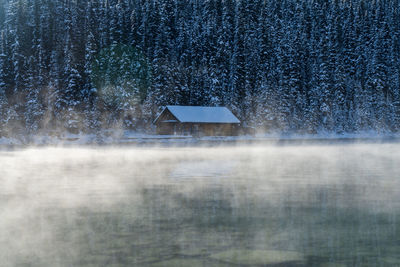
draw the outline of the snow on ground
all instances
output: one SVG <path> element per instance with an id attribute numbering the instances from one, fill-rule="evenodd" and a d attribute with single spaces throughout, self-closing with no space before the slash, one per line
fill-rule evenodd
<path id="1" fill-rule="evenodd" d="M 362 131 L 351 133 L 342 133 L 322 132 L 314 134 L 302 134 L 292 133 L 294 134 L 286 133 L 269 133 L 257 134 L 254 138 L 269 138 L 269 139 L 273 138 L 283 140 L 308 140 L 325 139 L 329 140 L 346 139 L 369 139 L 373 140 L 382 139 L 396 139 L 400 138 L 400 133 L 386 132 L 380 132 L 370 130 L 372 131 Z"/>
<path id="2" fill-rule="evenodd" d="M 0 145 L 13 145 L 13 140 L 9 138 L 1 137 L 0 140 Z"/>
<path id="3" fill-rule="evenodd" d="M 115 130 L 117 131 L 106 130 L 97 134 L 74 134 L 68 133 L 57 135 L 53 135 L 43 134 L 29 137 L 21 136 L 10 138 L 0 137 L 0 146 L 48 145 L 88 145 L 99 144 L 103 145 L 146 144 L 186 144 L 217 143 L 263 142 L 296 141 L 320 141 L 324 140 L 331 141 L 349 141 L 356 140 L 367 141 L 365 140 L 378 141 L 393 140 L 400 141 L 400 133 L 382 133 L 374 131 L 370 131 L 354 133 L 345 133 L 341 134 L 333 133 L 303 134 L 264 133 L 253 136 L 248 135 L 238 136 L 212 136 L 196 138 L 191 136 L 175 135 L 159 135 L 143 133 L 132 131 Z"/>

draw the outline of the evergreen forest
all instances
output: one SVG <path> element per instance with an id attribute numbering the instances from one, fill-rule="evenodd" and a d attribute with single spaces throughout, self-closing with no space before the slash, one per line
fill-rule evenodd
<path id="1" fill-rule="evenodd" d="M 321 132 L 342 133 L 373 130 L 395 132 L 400 130 L 400 2 L 396 0 L 86 0 L 0 0 L 0 136 L 21 133 L 33 134 L 48 129 L 89 132 L 116 127 L 137 130 L 150 128 L 155 117 L 164 105 L 227 106 L 244 124 L 263 130 L 303 133 L 317 133 Z"/>

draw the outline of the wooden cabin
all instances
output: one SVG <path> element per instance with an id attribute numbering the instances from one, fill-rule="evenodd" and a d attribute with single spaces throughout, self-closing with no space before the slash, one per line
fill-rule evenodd
<path id="1" fill-rule="evenodd" d="M 237 135 L 239 130 L 240 121 L 230 110 L 225 107 L 213 107 L 191 106 L 166 106 L 154 122 L 157 130 L 157 134 L 166 135 L 181 135 L 204 136 L 230 136 Z"/>

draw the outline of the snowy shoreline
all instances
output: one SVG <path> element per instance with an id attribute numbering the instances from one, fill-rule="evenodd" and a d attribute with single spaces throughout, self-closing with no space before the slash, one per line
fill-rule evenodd
<path id="1" fill-rule="evenodd" d="M 195 138 L 191 136 L 169 135 L 158 135 L 146 134 L 129 131 L 122 131 L 115 135 L 95 134 L 64 134 L 60 136 L 39 135 L 33 136 L 24 136 L 17 138 L 12 138 L 0 137 L 0 148 L 17 147 L 40 146 L 129 146 L 141 146 L 145 145 L 154 146 L 192 146 L 203 145 L 207 146 L 220 145 L 261 144 L 276 145 L 293 144 L 311 144 L 315 143 L 320 144 L 353 143 L 364 143 L 400 142 L 400 134 L 388 133 L 366 132 L 338 134 L 327 133 L 311 134 L 281 134 L 277 133 L 259 134 L 255 136 L 228 136 Z"/>

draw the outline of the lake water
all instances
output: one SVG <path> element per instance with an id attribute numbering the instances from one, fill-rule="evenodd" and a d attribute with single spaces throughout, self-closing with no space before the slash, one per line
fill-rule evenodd
<path id="1" fill-rule="evenodd" d="M 340 144 L 336 145 L 280 145 L 218 147 L 110 148 L 39 148 L 5 151 L 0 151 L 0 266 L 191 266 L 319 266 L 323 267 L 362 266 L 400 266 L 400 144 Z"/>

